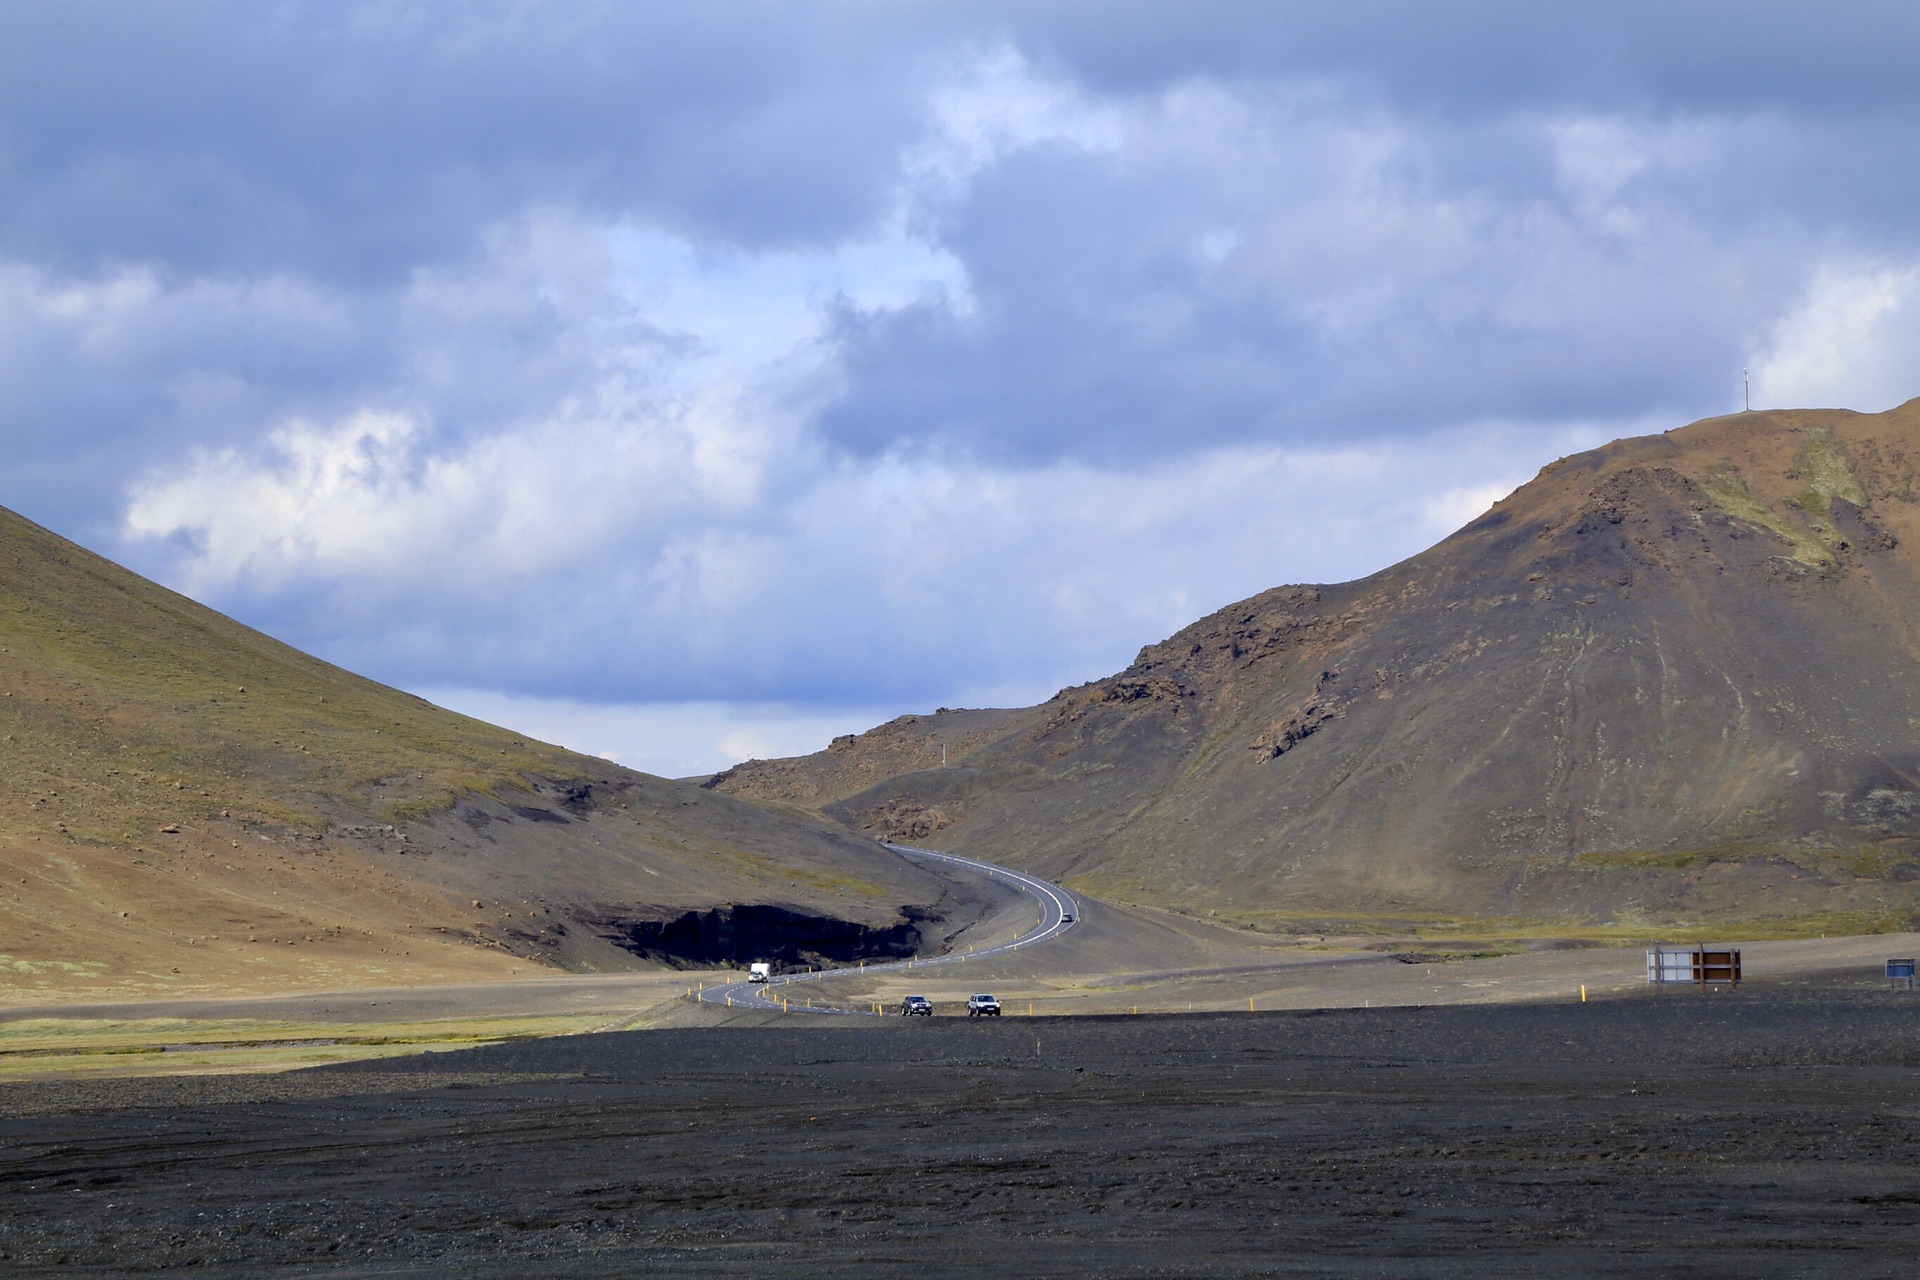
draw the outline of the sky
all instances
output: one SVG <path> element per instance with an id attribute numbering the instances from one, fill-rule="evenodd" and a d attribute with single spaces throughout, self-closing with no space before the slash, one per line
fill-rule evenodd
<path id="1" fill-rule="evenodd" d="M 9 2 L 0 30 L 0 503 L 304 650 L 439 702 L 631 766 L 679 777 L 807 749 L 910 710 L 1029 703 L 1126 666 L 1139 647 L 1267 586 L 1357 578 L 1423 549 L 1567 452 L 1741 408 L 1743 368 L 1756 405 L 1886 409 L 1920 392 L 1920 7 L 1890 3 L 1137 3 L 1125 0 L 715 4 Z"/>

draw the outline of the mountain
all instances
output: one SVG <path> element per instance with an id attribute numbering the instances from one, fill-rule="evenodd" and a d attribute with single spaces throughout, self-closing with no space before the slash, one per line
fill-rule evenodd
<path id="1" fill-rule="evenodd" d="M 978 908 L 966 893 L 806 810 L 765 806 L 621 768 L 449 712 L 306 655 L 142 578 L 0 508 L 0 1003 L 96 993 L 124 996 L 473 979 L 555 968 L 592 971 L 773 955 L 794 964 L 937 947 Z"/>
<path id="2" fill-rule="evenodd" d="M 726 793 L 809 805 L 853 827 L 1010 860 L 1103 895 L 1220 915 L 1264 927 L 1448 925 L 1640 930 L 1743 925 L 1749 932 L 1864 931 L 1910 923 L 1920 903 L 1920 400 L 1879 415 L 1823 411 L 1747 413 L 1617 443 L 1562 460 L 1439 545 L 1358 582 L 1277 588 L 1218 611 L 1140 653 L 1131 667 L 1030 708 L 907 716 L 805 758 L 744 763 L 709 784 Z"/>

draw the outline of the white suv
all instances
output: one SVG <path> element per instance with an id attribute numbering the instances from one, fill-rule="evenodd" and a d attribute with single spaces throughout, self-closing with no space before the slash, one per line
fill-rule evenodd
<path id="1" fill-rule="evenodd" d="M 991 1016 L 998 1017 L 1001 1013 L 1001 1006 L 996 997 L 990 994 L 974 994 L 967 1002 L 968 1017 Z"/>

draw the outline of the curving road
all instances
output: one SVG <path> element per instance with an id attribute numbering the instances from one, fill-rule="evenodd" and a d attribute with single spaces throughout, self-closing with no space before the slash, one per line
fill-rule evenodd
<path id="1" fill-rule="evenodd" d="M 697 995 L 702 1002 L 738 1008 L 766 1008 L 784 1003 L 790 1012 L 803 1012 L 803 1006 L 792 1005 L 796 989 L 851 972 L 870 973 L 954 964 L 1017 951 L 1055 939 L 1078 923 L 1081 911 L 1073 896 L 1058 886 L 1017 870 L 953 854 L 888 843 L 886 847 L 911 861 L 936 863 L 1004 882 L 1037 902 L 1041 917 L 1035 928 L 1004 944 L 932 957 L 867 965 L 862 969 L 836 969 L 776 976 L 767 983 L 750 983 L 743 980 L 705 989 Z M 829 1007 L 823 1004 L 805 1008 L 806 1012 L 874 1016 L 867 1010 Z"/>

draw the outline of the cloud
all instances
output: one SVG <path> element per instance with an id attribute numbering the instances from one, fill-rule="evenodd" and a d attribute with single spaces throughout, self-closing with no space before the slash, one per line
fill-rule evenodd
<path id="1" fill-rule="evenodd" d="M 1920 16 L 1897 0 L 1869 0 L 1849 6 L 1845 21 L 1788 0 L 1704 0 L 1680 7 L 1651 0 L 1623 0 L 1603 7 L 1555 8 L 1514 0 L 1472 0 L 1440 7 L 1413 0 L 1303 0 L 1279 15 L 1261 0 L 1217 0 L 1199 14 L 1141 0 L 1070 0 L 1041 6 L 1001 0 L 990 11 L 1039 60 L 1110 92 L 1155 92 L 1174 82 L 1200 77 L 1229 81 L 1306 76 L 1351 80 L 1409 112 L 1495 115 L 1520 106 L 1598 112 L 1668 108 L 1699 112 L 1793 109 L 1801 113 L 1874 111 L 1914 103 L 1916 92 L 1909 69 L 1920 48 Z"/>
<path id="2" fill-rule="evenodd" d="M 1920 394 L 1912 353 L 1920 349 L 1920 259 L 1902 263 L 1863 263 L 1823 266 L 1810 283 L 1802 301 L 1775 324 L 1769 343 L 1753 365 L 1755 404 L 1785 407 L 1848 407 L 1878 412 Z"/>
<path id="3" fill-rule="evenodd" d="M 587 4 L 560 13 L 486 2 L 453 10 L 385 5 L 199 3 L 164 11 L 139 3 L 24 4 L 0 13 L 0 111 L 11 144 L 0 151 L 0 252 L 81 273 L 115 261 L 164 261 L 196 274 L 293 270 L 340 283 L 396 282 L 421 265 L 459 260 L 488 229 L 542 204 L 647 220 L 755 247 L 827 242 L 870 222 L 885 200 L 896 152 L 922 130 L 925 62 L 937 52 L 874 12 L 856 30 L 834 13 L 763 3 L 753 13 Z"/>
<path id="4" fill-rule="evenodd" d="M 618 701 L 746 700 L 870 704 L 877 699 L 952 700 L 956 692 L 1035 698 L 1124 663 L 1134 650 L 1202 613 L 1283 579 L 1352 577 L 1416 551 L 1571 443 L 1598 442 L 1597 429 L 1545 442 L 1497 425 L 1412 443 L 1334 450 L 1226 447 L 1139 469 L 1059 462 L 1016 469 L 943 456 L 837 459 L 798 430 L 768 431 L 766 417 L 713 404 L 597 404 L 590 414 L 483 439 L 437 442 L 403 418 L 360 416 L 330 427 L 290 426 L 258 455 L 211 454 L 137 492 L 129 531 L 161 542 L 195 593 L 228 601 L 245 616 L 274 615 L 335 659 L 406 682 Z"/>
<path id="5" fill-rule="evenodd" d="M 925 218 L 966 270 L 972 304 L 963 312 L 938 300 L 877 313 L 846 307 L 833 333 L 849 376 L 846 394 L 823 412 L 820 429 L 841 447 L 876 451 L 928 438 L 995 456 L 1120 458 L 1242 440 L 1313 440 L 1429 429 L 1487 417 L 1551 422 L 1600 412 L 1625 417 L 1719 406 L 1747 317 L 1776 308 L 1800 279 L 1775 203 L 1732 212 L 1693 196 L 1698 185 L 1733 179 L 1726 162 L 1780 129 L 1768 121 L 1529 115 L 1490 124 L 1411 120 L 1322 85 L 1180 85 L 1105 108 L 1098 131 L 1073 124 L 1090 112 L 1067 94 L 1009 89 L 1016 102 L 1058 104 L 1058 130 L 1029 125 Z M 998 82 L 1035 74 L 998 67 Z"/>
<path id="6" fill-rule="evenodd" d="M 501 694 L 496 691 L 426 687 L 417 691 L 439 705 L 575 750 L 663 776 L 684 777 L 713 773 L 746 759 L 797 755 L 821 749 L 836 735 L 861 731 L 897 713 L 897 709 L 875 704 L 823 708 L 776 703 L 736 702 L 600 702 Z"/>
<path id="7" fill-rule="evenodd" d="M 0 499 L 330 658 L 398 683 L 505 697 L 590 729 L 595 705 L 696 735 L 687 770 L 844 721 L 834 709 L 1023 700 L 1107 671 L 1198 614 L 1280 581 L 1358 576 L 1421 548 L 1561 451 L 1734 408 L 1743 363 L 1763 398 L 1880 406 L 1907 398 L 1915 320 L 1920 23 L 1905 6 L 1862 5 L 1844 22 L 1787 4 L 1626 5 L 1580 13 L 1513 3 L 1169 6 L 1108 3 L 754 6 L 742 12 L 588 4 L 568 7 L 12 5 L 0 22 Z M 611 722 L 568 742 L 626 751 Z M 733 720 L 670 707 L 785 707 Z"/>

